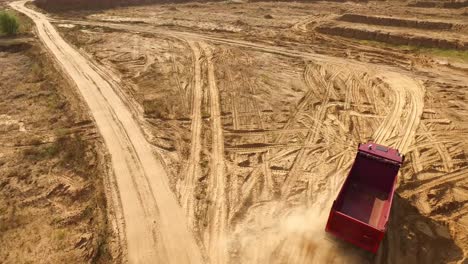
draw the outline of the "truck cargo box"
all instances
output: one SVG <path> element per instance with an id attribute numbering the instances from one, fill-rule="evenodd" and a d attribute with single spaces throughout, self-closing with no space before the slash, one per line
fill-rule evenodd
<path id="1" fill-rule="evenodd" d="M 396 182 L 399 169 L 403 162 L 404 158 L 397 150 L 373 143 L 359 144 L 358 152 L 353 165 L 336 199 L 333 204 L 327 224 L 326 231 L 336 236 L 371 252 L 376 253 L 384 236 L 390 212 Z"/>

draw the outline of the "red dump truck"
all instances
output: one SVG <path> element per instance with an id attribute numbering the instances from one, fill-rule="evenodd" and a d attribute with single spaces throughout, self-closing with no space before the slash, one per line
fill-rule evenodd
<path id="1" fill-rule="evenodd" d="M 395 189 L 398 171 L 404 160 L 404 156 L 399 153 L 398 150 L 373 143 L 359 144 L 358 148 L 358 152 L 353 165 L 336 199 L 333 204 L 326 227 L 326 231 L 344 240 L 371 252 L 376 253 L 383 238 L 385 233 Z"/>

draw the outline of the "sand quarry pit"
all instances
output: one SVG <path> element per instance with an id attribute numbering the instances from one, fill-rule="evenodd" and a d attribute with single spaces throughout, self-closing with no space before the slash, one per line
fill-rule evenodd
<path id="1" fill-rule="evenodd" d="M 62 38 L 89 64 L 90 70 L 97 72 L 110 85 L 141 128 L 155 158 L 162 163 L 170 192 L 175 197 L 174 210 L 181 213 L 189 235 L 197 249 L 190 250 L 198 257 L 188 258 L 191 262 L 215 263 L 466 263 L 468 259 L 468 43 L 468 23 L 465 8 L 419 7 L 403 2 L 317 2 L 293 3 L 283 2 L 226 1 L 208 3 L 154 4 L 113 8 L 104 10 L 64 10 L 36 20 L 49 20 L 58 33 L 52 40 Z M 324 230 L 330 208 L 353 162 L 357 145 L 370 140 L 397 148 L 407 157 L 400 174 L 387 234 L 376 256 L 326 234 Z M 164 220 L 158 221 L 164 211 L 157 196 L 149 206 L 144 198 L 137 201 L 153 217 L 147 224 L 155 246 L 153 258 L 170 262 L 182 258 L 170 256 L 171 248 L 165 245 Z M 123 248 L 122 260 L 133 259 L 135 239 L 121 237 Z M 114 197 L 122 210 L 125 221 L 126 203 Z M 10 121 L 0 115 L 0 128 Z"/>

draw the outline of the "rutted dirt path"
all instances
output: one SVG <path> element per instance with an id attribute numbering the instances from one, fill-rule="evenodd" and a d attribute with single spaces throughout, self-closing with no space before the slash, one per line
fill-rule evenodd
<path id="1" fill-rule="evenodd" d="M 25 1 L 19 1 L 11 4 L 13 8 L 27 15 L 36 23 L 38 35 L 62 68 L 75 83 L 88 105 L 107 146 L 112 158 L 112 163 L 123 212 L 128 255 L 128 260 L 132 263 L 152 263 L 156 262 L 167 263 L 202 263 L 201 254 L 193 236 L 187 227 L 184 215 L 168 185 L 167 176 L 161 164 L 155 157 L 139 126 L 130 112 L 108 82 L 103 79 L 90 65 L 87 60 L 61 38 L 46 16 L 24 7 Z"/>
<path id="2" fill-rule="evenodd" d="M 194 69 L 192 97 L 191 147 L 189 161 L 188 159 L 187 174 L 181 192 L 181 202 L 186 211 L 190 226 L 193 225 L 195 211 L 194 202 L 194 192 L 197 182 L 197 173 L 199 168 L 201 148 L 202 118 L 201 109 L 202 111 L 202 100 L 203 94 L 201 66 L 200 62 L 201 58 L 201 52 L 198 43 L 192 42 L 188 42 L 193 54 L 193 59 L 194 63 L 193 68 Z"/>
<path id="3" fill-rule="evenodd" d="M 208 249 L 211 263 L 227 263 L 227 244 L 226 240 L 227 216 L 227 204 L 228 202 L 226 188 L 226 181 L 224 169 L 224 144 L 223 129 L 221 121 L 220 98 L 214 73 L 215 69 L 211 47 L 204 43 L 199 43 L 204 51 L 207 60 L 208 80 L 210 103 L 210 109 L 212 128 L 212 156 L 211 158 L 212 168 L 208 186 L 208 191 L 212 204 L 208 214 L 210 218 L 208 238 L 209 238 Z"/>
<path id="4" fill-rule="evenodd" d="M 403 153 L 407 153 L 409 147 L 414 139 L 415 134 L 419 124 L 423 110 L 424 104 L 424 88 L 409 77 L 396 73 L 388 72 L 384 75 L 380 76 L 389 86 L 393 93 L 395 102 L 390 113 L 374 135 L 375 140 L 384 144 L 388 144 L 389 137 L 395 136 L 395 134 L 399 135 L 396 146 Z M 401 121 L 406 119 L 405 124 L 400 127 L 404 128 L 402 131 L 394 131 L 401 126 L 396 125 Z"/>

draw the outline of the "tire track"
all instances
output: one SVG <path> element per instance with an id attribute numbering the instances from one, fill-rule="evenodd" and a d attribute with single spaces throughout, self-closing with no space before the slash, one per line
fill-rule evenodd
<path id="1" fill-rule="evenodd" d="M 359 88 L 358 76 L 352 75 L 350 82 L 350 92 L 352 100 L 354 103 L 356 110 L 357 108 L 359 113 L 360 111 L 359 107 L 360 105 Z M 353 124 L 354 129 L 353 133 L 355 133 L 355 138 L 356 138 L 358 142 L 362 142 L 361 137 L 359 131 L 361 131 L 360 127 L 359 116 L 350 116 L 350 120 Z"/>
<path id="2" fill-rule="evenodd" d="M 302 97 L 287 122 L 280 131 L 290 130 L 290 128 L 294 123 L 297 119 L 298 115 L 310 101 L 314 95 L 319 98 L 321 93 L 320 89 L 323 87 L 319 86 L 313 86 L 313 80 L 311 80 L 311 69 L 312 67 L 309 63 L 305 68 L 303 75 L 304 81 L 309 89 L 306 93 L 303 98 Z M 277 137 L 274 142 L 277 143 L 281 142 L 285 134 L 286 133 L 280 133 Z M 314 90 L 318 89 L 319 91 Z"/>
<path id="3" fill-rule="evenodd" d="M 183 103 L 183 109 L 184 113 L 187 113 L 189 108 L 188 103 L 189 101 L 187 97 L 187 93 L 186 92 L 182 86 L 177 65 L 174 54 L 174 48 L 171 42 L 169 40 L 168 45 L 168 47 L 171 54 L 170 57 L 171 64 L 171 68 L 173 72 L 173 76 L 175 80 L 176 84 L 178 90 Z M 191 45 L 192 51 L 193 49 Z"/>
<path id="4" fill-rule="evenodd" d="M 375 87 L 376 85 L 374 81 L 370 78 L 369 74 L 365 73 L 366 74 L 363 74 L 362 78 L 358 78 L 356 79 L 358 82 L 365 96 L 366 100 L 366 101 L 374 114 L 375 115 L 364 114 L 360 114 L 357 116 L 365 117 L 369 117 L 374 118 L 370 121 L 373 126 L 378 127 L 378 122 L 374 119 L 379 117 L 378 114 L 379 112 L 376 106 L 377 102 L 376 103 L 375 92 Z"/>
<path id="5" fill-rule="evenodd" d="M 325 91 L 321 103 L 314 119 L 317 120 L 322 120 L 325 116 L 327 107 L 333 87 L 333 82 L 340 73 L 340 71 L 337 71 L 333 74 L 327 78 L 327 72 L 325 67 L 319 67 L 313 76 L 315 77 L 315 85 L 318 87 L 322 87 Z M 305 148 L 302 148 L 299 152 L 284 183 L 280 194 L 284 197 L 288 196 L 290 191 L 300 175 L 299 171 L 300 167 L 303 163 L 304 159 L 307 157 Z M 317 122 L 316 124 L 308 134 L 305 141 L 305 145 L 311 145 L 316 142 L 319 132 L 318 126 Z"/>
<path id="6" fill-rule="evenodd" d="M 401 153 L 405 154 L 414 140 L 418 126 L 419 126 L 424 106 L 424 88 L 409 77 L 393 72 L 386 72 L 385 75 L 380 75 L 380 78 L 386 82 L 389 87 L 394 91 L 394 104 L 391 112 L 373 136 L 376 142 L 382 144 L 388 144 L 388 140 L 394 135 L 396 130 L 400 128 L 397 121 L 401 120 L 404 112 L 405 105 L 409 105 L 408 115 L 405 122 L 401 128 L 404 130 L 398 136 L 396 147 Z"/>
<path id="7" fill-rule="evenodd" d="M 409 100 L 411 107 L 409 117 L 403 127 L 405 129 L 400 142 L 397 147 L 398 150 L 403 153 L 406 153 L 409 147 L 414 140 L 416 131 L 420 123 L 420 120 L 423 112 L 424 104 L 424 90 L 422 86 L 418 84 L 414 85 L 414 81 L 406 77 L 400 76 L 396 76 L 393 72 L 386 75 L 387 79 L 390 79 L 390 84 L 394 86 L 399 85 L 404 87 L 406 94 L 406 96 Z"/>
<path id="8" fill-rule="evenodd" d="M 421 123 L 420 126 L 423 132 L 428 132 L 425 137 L 432 143 L 433 143 L 436 149 L 439 154 L 446 172 L 450 172 L 453 170 L 454 166 L 453 161 L 448 150 L 447 149 L 444 144 L 442 144 L 429 132 L 431 132 L 424 123 Z"/>
<path id="9" fill-rule="evenodd" d="M 419 148 L 415 148 L 412 152 L 411 154 L 411 158 L 412 162 L 413 170 L 415 174 L 423 170 L 423 167 L 420 160 L 420 153 L 418 149 Z"/>
<path id="10" fill-rule="evenodd" d="M 189 41 L 188 43 L 192 51 L 194 78 L 192 86 L 192 106 L 191 113 L 192 111 L 191 134 L 191 147 L 184 184 L 181 195 L 182 206 L 185 208 L 190 226 L 194 224 L 195 205 L 194 204 L 194 191 L 198 181 L 197 176 L 200 160 L 201 148 L 202 117 L 201 113 L 203 93 L 201 71 L 201 52 L 197 43 L 191 42 Z"/>
<path id="11" fill-rule="evenodd" d="M 456 212 L 451 215 L 450 215 L 449 219 L 452 220 L 456 220 L 458 218 L 463 217 L 467 215 L 468 215 L 468 207 L 464 206 L 466 207 L 460 209 L 460 210 Z"/>
<path id="12" fill-rule="evenodd" d="M 314 17 L 308 17 L 304 19 L 299 21 L 292 26 L 292 29 L 296 31 L 303 32 L 307 32 L 307 25 L 311 23 L 318 18 Z"/>
<path id="13" fill-rule="evenodd" d="M 435 179 L 430 180 L 426 183 L 424 183 L 420 185 L 412 190 L 407 190 L 402 192 L 402 196 L 408 197 L 436 187 L 441 185 L 448 184 L 464 179 L 465 179 L 468 172 L 467 169 L 462 169 L 457 171 L 439 176 Z"/>
<path id="14" fill-rule="evenodd" d="M 273 134 L 278 134 L 282 133 L 287 134 L 291 134 L 307 132 L 310 130 L 306 128 L 294 128 L 292 129 L 284 130 L 284 131 L 280 129 L 276 130 L 262 129 L 257 131 L 253 130 L 241 130 L 237 131 L 233 130 L 226 130 L 224 131 L 224 135 L 235 136 L 260 136 L 264 137 Z"/>
<path id="15" fill-rule="evenodd" d="M 231 71 L 227 70 L 225 74 L 226 74 L 227 81 L 231 91 L 231 95 L 230 97 L 232 101 L 232 112 L 233 124 L 234 130 L 237 130 L 241 129 L 241 123 L 239 119 L 239 111 L 238 107 L 239 103 L 239 92 L 236 88 L 238 87 L 234 85 L 234 83 Z"/>
<path id="16" fill-rule="evenodd" d="M 287 134 L 286 131 L 290 131 L 292 129 L 289 129 L 294 123 L 298 121 L 299 115 L 307 105 L 315 94 L 315 98 L 320 98 L 324 94 L 326 94 L 328 90 L 322 85 L 320 80 L 313 77 L 318 74 L 313 72 L 313 67 L 311 64 L 307 64 L 304 70 L 303 77 L 304 81 L 309 88 L 309 89 L 304 96 L 299 102 L 291 116 L 283 127 L 280 131 L 285 131 L 279 134 L 274 142 L 277 143 L 281 142 L 285 134 Z M 316 69 L 317 72 L 323 71 L 325 67 L 320 67 L 318 70 Z M 297 157 L 304 155 L 302 148 Z M 310 129 L 309 129 L 306 137 L 310 135 Z M 305 142 L 304 146 L 309 144 Z M 316 119 L 311 120 L 316 122 Z M 319 125 L 315 122 L 317 127 Z M 318 65 L 314 67 L 319 67 Z"/>
<path id="17" fill-rule="evenodd" d="M 374 134 L 373 137 L 376 143 L 383 144 L 383 145 L 387 144 L 387 141 L 390 137 L 392 133 L 395 128 L 399 118 L 401 116 L 404 105 L 405 105 L 406 99 L 404 92 L 400 88 L 400 86 L 396 86 L 394 89 L 387 88 L 393 92 L 392 96 L 394 103 L 391 111 L 384 120 Z"/>
<path id="18" fill-rule="evenodd" d="M 206 56 L 207 63 L 208 81 L 210 101 L 210 105 L 212 129 L 212 155 L 211 159 L 212 169 L 209 179 L 208 192 L 210 195 L 210 200 L 213 203 L 209 211 L 210 220 L 208 238 L 208 250 L 211 263 L 227 263 L 227 236 L 226 232 L 227 226 L 227 206 L 228 202 L 226 190 L 226 179 L 224 171 L 224 146 L 223 129 L 221 119 L 220 100 L 218 88 L 216 83 L 215 72 L 215 67 L 213 61 L 213 56 L 211 48 L 206 43 L 199 43 Z"/>

